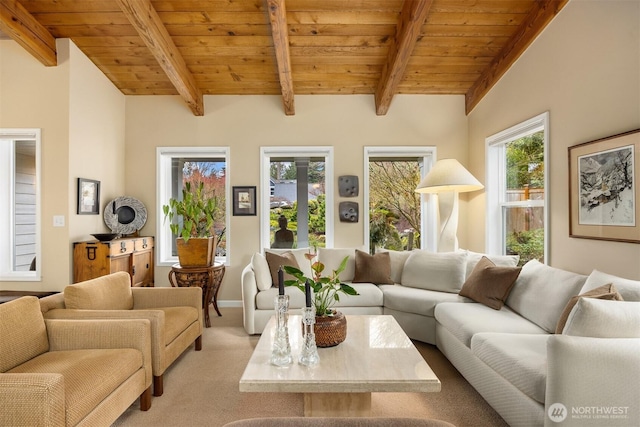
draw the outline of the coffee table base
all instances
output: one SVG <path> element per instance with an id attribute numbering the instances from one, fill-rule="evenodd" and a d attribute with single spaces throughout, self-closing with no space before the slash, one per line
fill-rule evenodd
<path id="1" fill-rule="evenodd" d="M 371 408 L 371 393 L 304 393 L 304 417 L 365 417 L 370 416 Z"/>

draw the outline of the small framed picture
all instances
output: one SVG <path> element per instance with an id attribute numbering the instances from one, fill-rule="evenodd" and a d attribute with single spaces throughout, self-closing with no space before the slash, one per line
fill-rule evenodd
<path id="1" fill-rule="evenodd" d="M 77 214 L 97 215 L 99 214 L 100 194 L 100 182 L 96 180 L 78 178 L 77 191 L 78 200 L 77 209 Z"/>
<path id="2" fill-rule="evenodd" d="M 640 243 L 640 221 L 638 217 L 640 196 L 640 187 L 637 183 L 640 160 L 640 130 L 632 131 L 569 147 L 569 192 L 570 214 L 569 223 L 570 237 Z"/>
<path id="3" fill-rule="evenodd" d="M 256 216 L 256 186 L 233 186 L 233 216 Z"/>

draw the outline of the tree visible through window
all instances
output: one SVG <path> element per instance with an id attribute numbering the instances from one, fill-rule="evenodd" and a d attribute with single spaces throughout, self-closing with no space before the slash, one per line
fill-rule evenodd
<path id="1" fill-rule="evenodd" d="M 369 163 L 369 236 L 371 249 L 382 248 L 396 250 L 411 250 L 415 248 L 420 248 L 420 240 L 421 220 L 420 195 L 414 191 L 420 180 L 420 164 L 415 160 L 379 160 L 372 159 Z"/>
<path id="2" fill-rule="evenodd" d="M 545 263 L 547 240 L 547 195 L 545 189 L 548 174 L 545 167 L 547 152 L 548 113 L 542 114 L 487 138 L 487 177 L 486 188 L 487 224 L 487 254 L 516 254 L 520 256 L 520 266 L 533 258 Z"/>
<path id="3" fill-rule="evenodd" d="M 522 206 L 516 202 L 544 201 L 544 137 L 543 132 L 539 131 L 506 144 L 506 165 L 507 193 L 504 207 L 506 244 L 506 254 L 519 254 L 521 265 L 532 259 L 544 260 L 544 211 L 543 206 Z"/>

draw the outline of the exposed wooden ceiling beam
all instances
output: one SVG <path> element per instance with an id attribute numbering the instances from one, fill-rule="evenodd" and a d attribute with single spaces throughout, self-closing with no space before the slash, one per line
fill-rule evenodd
<path id="1" fill-rule="evenodd" d="M 542 31 L 546 26 L 560 11 L 566 4 L 569 0 L 540 0 L 535 2 L 533 8 L 522 24 L 505 45 L 501 51 L 492 61 L 483 72 L 473 85 L 467 92 L 465 98 L 465 104 L 466 114 L 469 114 L 481 100 L 521 55 Z"/>
<path id="2" fill-rule="evenodd" d="M 382 71 L 382 75 L 377 87 L 375 95 L 376 115 L 385 115 L 389 108 L 390 104 L 399 84 L 403 78 L 406 66 L 411 56 L 413 50 L 421 33 L 421 29 L 425 21 L 434 0 L 404 0 L 397 29 L 394 43 L 390 46 L 387 61 L 384 66 Z"/>
<path id="3" fill-rule="evenodd" d="M 295 113 L 293 84 L 291 72 L 291 61 L 289 49 L 288 29 L 286 15 L 285 0 L 267 0 L 269 16 L 274 47 L 282 96 L 284 111 L 286 115 L 294 115 Z"/>
<path id="4" fill-rule="evenodd" d="M 18 43 L 32 55 L 46 66 L 57 66 L 57 57 L 55 37 L 43 26 L 16 0 L 0 0 L 0 30 L 9 36 Z"/>
<path id="5" fill-rule="evenodd" d="M 204 116 L 203 96 L 185 62 L 155 10 L 149 0 L 116 0 L 119 6 L 158 62 L 178 92 L 186 102 L 196 116 Z"/>

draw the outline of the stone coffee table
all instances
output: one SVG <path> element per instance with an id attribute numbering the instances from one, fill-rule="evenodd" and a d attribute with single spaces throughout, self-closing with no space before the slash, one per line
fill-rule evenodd
<path id="1" fill-rule="evenodd" d="M 269 321 L 239 382 L 240 392 L 271 392 L 304 393 L 304 416 L 370 416 L 371 392 L 438 392 L 441 388 L 441 383 L 394 318 L 389 315 L 347 316 L 347 339 L 336 347 L 319 348 L 320 363 L 312 367 L 298 365 L 297 360 L 302 344 L 300 315 L 289 316 L 288 325 L 294 363 L 286 367 L 278 367 L 270 364 L 271 349 L 275 327 L 275 316 Z"/>

